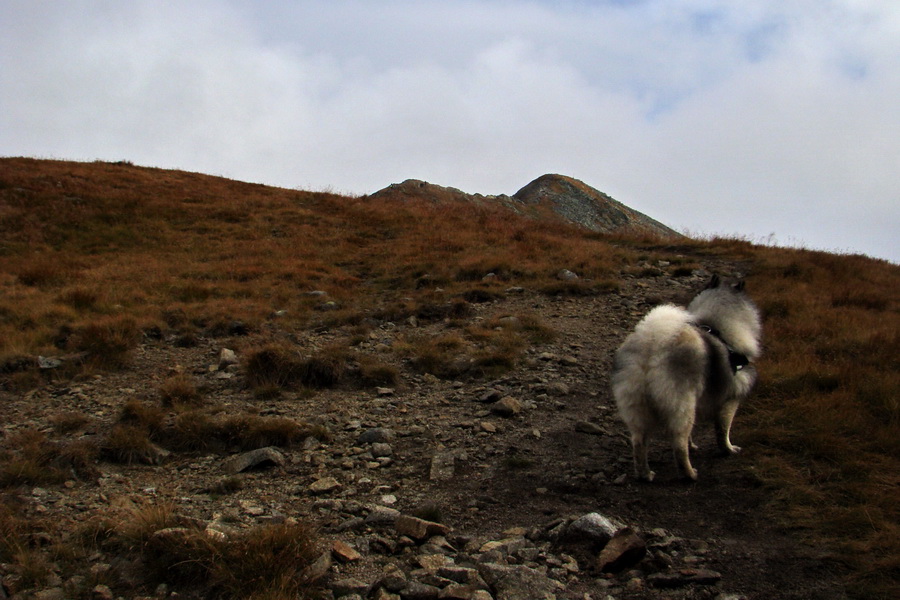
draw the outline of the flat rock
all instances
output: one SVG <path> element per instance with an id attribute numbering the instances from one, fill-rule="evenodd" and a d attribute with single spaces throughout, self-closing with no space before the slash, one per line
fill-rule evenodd
<path id="1" fill-rule="evenodd" d="M 323 477 L 310 484 L 307 489 L 313 494 L 325 494 L 339 489 L 342 485 L 333 477 Z"/>
<path id="2" fill-rule="evenodd" d="M 489 406 L 491 412 L 500 416 L 507 417 L 512 417 L 521 413 L 523 409 L 523 406 L 520 400 L 511 396 L 507 396 Z"/>
<path id="3" fill-rule="evenodd" d="M 352 594 L 356 594 L 363 596 L 368 592 L 369 584 L 353 578 L 346 578 L 332 582 L 329 587 L 336 597 L 348 596 Z"/>
<path id="4" fill-rule="evenodd" d="M 362 558 L 362 555 L 351 546 L 343 541 L 335 540 L 332 545 L 331 552 L 332 556 L 341 563 L 346 563 L 358 561 Z"/>
<path id="5" fill-rule="evenodd" d="M 285 458 L 282 452 L 274 447 L 266 447 L 235 455 L 229 458 L 222 465 L 223 470 L 230 474 L 234 474 L 258 467 L 281 466 L 285 463 Z"/>
<path id="6" fill-rule="evenodd" d="M 476 401 L 484 404 L 493 403 L 501 399 L 503 394 L 498 390 L 494 389 L 489 389 L 484 392 L 477 397 Z"/>
<path id="7" fill-rule="evenodd" d="M 571 523 L 567 528 L 563 537 L 564 541 L 587 541 L 604 546 L 606 546 L 615 535 L 620 528 L 606 517 L 599 513 L 593 512 L 580 517 Z"/>
<path id="8" fill-rule="evenodd" d="M 361 444 L 384 443 L 392 441 L 395 437 L 395 433 L 392 429 L 386 428 L 379 427 L 375 428 L 371 428 L 365 431 L 359 436 L 358 441 Z"/>
<path id="9" fill-rule="evenodd" d="M 391 445 L 387 443 L 381 442 L 376 442 L 371 445 L 371 452 L 372 456 L 376 458 L 385 457 L 389 457 L 393 455 L 393 449 Z"/>
<path id="10" fill-rule="evenodd" d="M 487 542 L 480 547 L 479 551 L 483 553 L 493 551 L 497 551 L 504 555 L 508 555 L 513 554 L 526 547 L 530 544 L 529 540 L 520 536 L 513 537 Z"/>
<path id="11" fill-rule="evenodd" d="M 401 600 L 438 600 L 440 591 L 438 587 L 414 581 L 411 581 L 400 593 Z"/>
<path id="12" fill-rule="evenodd" d="M 659 588 L 675 588 L 684 587 L 690 585 L 713 585 L 721 581 L 722 575 L 718 572 L 706 569 L 692 568 L 682 568 L 675 570 L 657 573 L 648 576 L 647 579 L 651 586 Z"/>
<path id="13" fill-rule="evenodd" d="M 578 432 L 590 434 L 595 435 L 601 435 L 606 434 L 602 427 L 598 425 L 588 421 L 578 421 L 575 426 L 575 430 Z"/>
<path id="14" fill-rule="evenodd" d="M 607 572 L 620 572 L 637 564 L 646 555 L 646 545 L 643 539 L 639 536 L 629 527 L 625 527 L 617 532 L 603 549 L 598 557 L 597 566 L 600 571 Z"/>
<path id="15" fill-rule="evenodd" d="M 405 535 L 417 541 L 422 541 L 434 535 L 446 535 L 450 530 L 449 526 L 407 515 L 401 515 L 396 520 L 394 525 L 398 533 Z"/>
<path id="16" fill-rule="evenodd" d="M 43 370 L 48 370 L 57 368 L 62 365 L 62 360 L 54 357 L 50 357 L 38 356 L 37 360 L 39 368 Z"/>
<path id="17" fill-rule="evenodd" d="M 550 395 L 557 396 L 564 396 L 569 395 L 571 391 L 570 387 L 566 384 L 562 382 L 555 382 L 547 385 L 547 391 Z"/>
<path id="18" fill-rule="evenodd" d="M 442 588 L 438 596 L 440 600 L 474 600 L 476 597 L 476 593 L 484 590 L 475 585 L 454 583 Z"/>
<path id="19" fill-rule="evenodd" d="M 437 571 L 438 569 L 454 564 L 451 558 L 442 554 L 423 554 L 416 557 L 415 560 L 419 566 L 428 571 Z"/>
<path id="20" fill-rule="evenodd" d="M 380 506 L 375 506 L 366 517 L 364 521 L 366 525 L 375 526 L 389 526 L 393 525 L 401 514 L 398 510 L 391 508 Z"/>
<path id="21" fill-rule="evenodd" d="M 107 585 L 100 584 L 93 587 L 91 594 L 91 600 L 113 600 L 115 597 L 112 591 Z"/>

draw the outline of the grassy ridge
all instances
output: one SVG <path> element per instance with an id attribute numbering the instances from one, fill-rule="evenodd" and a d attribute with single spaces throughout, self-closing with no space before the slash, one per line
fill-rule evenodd
<path id="1" fill-rule="evenodd" d="M 85 369 L 127 366 L 129 348 L 153 328 L 174 329 L 186 336 L 239 321 L 258 329 L 279 310 L 279 328 L 298 329 L 358 321 L 362 314 L 441 319 L 460 309 L 443 299 L 498 295 L 511 285 L 523 285 L 556 293 L 592 293 L 615 290 L 620 275 L 655 276 L 660 270 L 638 266 L 666 259 L 676 271 L 704 258 L 740 260 L 751 273 L 749 288 L 766 315 L 761 383 L 742 414 L 742 432 L 758 451 L 758 469 L 784 522 L 850 568 L 859 597 L 887 597 L 900 580 L 900 371 L 898 363 L 900 268 L 864 257 L 755 246 L 739 240 L 686 240 L 673 247 L 654 240 L 605 237 L 561 225 L 532 221 L 499 208 L 366 199 L 265 187 L 195 174 L 115 164 L 0 159 L 0 366 L 0 385 L 13 390 L 41 383 L 36 374 L 14 368 L 19 357 L 81 351 L 104 360 Z M 443 355 L 474 352 L 485 337 L 506 361 L 520 339 L 493 328 L 408 346 L 414 364 L 427 371 L 451 364 Z M 554 275 L 564 267 L 594 281 L 567 288 Z M 326 313 L 317 309 L 323 300 L 306 292 L 323 289 L 335 303 Z M 446 290 L 441 300 L 432 297 L 436 286 Z"/>

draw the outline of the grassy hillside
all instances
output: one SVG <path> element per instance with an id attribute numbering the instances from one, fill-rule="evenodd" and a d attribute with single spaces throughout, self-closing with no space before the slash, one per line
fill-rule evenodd
<path id="1" fill-rule="evenodd" d="M 616 276 L 626 262 L 621 251 L 598 239 L 573 235 L 570 229 L 514 217 L 502 209 L 381 201 L 264 187 L 196 174 L 140 168 L 124 164 L 86 164 L 7 159 L 0 162 L 0 265 L 4 294 L 0 304 L 0 353 L 50 352 L 59 328 L 134 319 L 143 328 L 178 313 L 186 324 L 208 326 L 216 321 L 240 318 L 255 327 L 275 311 L 283 311 L 290 324 L 304 324 L 316 316 L 312 308 L 321 301 L 305 292 L 323 290 L 343 307 L 343 313 L 376 308 L 381 302 L 414 294 L 418 288 L 441 286 L 451 293 L 468 288 L 489 271 L 497 274 L 496 290 L 508 287 L 510 281 L 532 284 L 550 281 L 563 266 L 601 283 Z"/>
<path id="2" fill-rule="evenodd" d="M 301 331 L 360 321 L 373 314 L 419 316 L 446 311 L 446 299 L 489 298 L 517 285 L 557 294 L 614 293 L 622 276 L 660 276 L 659 263 L 670 277 L 690 272 L 699 256 L 740 261 L 750 274 L 748 287 L 765 314 L 765 357 L 760 365 L 761 382 L 742 417 L 742 437 L 754 447 L 760 481 L 771 489 L 773 515 L 850 569 L 853 588 L 863 595 L 886 597 L 900 579 L 900 342 L 900 267 L 863 257 L 755 246 L 739 240 L 686 240 L 676 246 L 650 239 L 609 238 L 570 227 L 521 218 L 501 208 L 368 199 L 267 187 L 196 174 L 137 167 L 126 163 L 76 163 L 13 158 L 0 160 L 0 389 L 21 394 L 54 378 L 79 378 L 101 369 L 127 368 L 141 336 L 172 332 L 184 337 L 239 326 L 255 331 Z M 35 356 L 80 356 L 66 368 L 42 372 L 29 361 Z M 565 267 L 583 276 L 575 282 L 560 282 L 555 274 Z M 0 543 L 0 562 L 14 561 Z"/>

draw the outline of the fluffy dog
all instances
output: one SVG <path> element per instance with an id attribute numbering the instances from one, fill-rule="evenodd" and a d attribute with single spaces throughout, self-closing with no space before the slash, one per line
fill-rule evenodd
<path id="1" fill-rule="evenodd" d="M 741 399 L 748 394 L 756 379 L 756 371 L 751 362 L 760 356 L 761 325 L 758 309 L 745 293 L 743 281 L 725 283 L 714 275 L 706 288 L 691 301 L 686 309 L 671 304 L 656 307 L 641 320 L 616 353 L 612 381 L 612 389 L 620 416 L 630 429 L 636 477 L 652 482 L 654 475 L 647 462 L 649 437 L 655 432 L 662 432 L 670 438 L 677 464 L 686 478 L 697 480 L 697 472 L 690 463 L 691 434 L 696 419 L 714 422 L 719 449 L 727 455 L 741 451 L 730 442 L 730 428 Z"/>

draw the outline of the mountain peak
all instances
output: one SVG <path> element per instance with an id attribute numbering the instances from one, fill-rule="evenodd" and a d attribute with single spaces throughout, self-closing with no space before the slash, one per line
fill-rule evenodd
<path id="1" fill-rule="evenodd" d="M 409 179 L 397 184 L 392 184 L 370 195 L 370 199 L 425 200 L 435 203 L 452 202 L 466 202 L 482 205 L 499 205 L 534 218 L 553 218 L 578 225 L 600 233 L 626 232 L 633 233 L 646 233 L 667 237 L 682 237 L 679 233 L 642 213 L 622 204 L 606 194 L 574 178 L 556 174 L 546 174 L 539 177 L 516 192 L 513 196 L 470 194 L 453 187 L 446 187 L 419 180 Z"/>
<path id="2" fill-rule="evenodd" d="M 546 174 L 539 177 L 515 193 L 513 198 L 527 204 L 535 205 L 548 204 L 555 213 L 565 220 L 575 223 L 594 231 L 608 233 L 624 230 L 635 232 L 649 233 L 666 237 L 681 237 L 679 233 L 642 213 L 631 208 L 617 201 L 608 195 L 574 178 L 556 174 Z"/>

